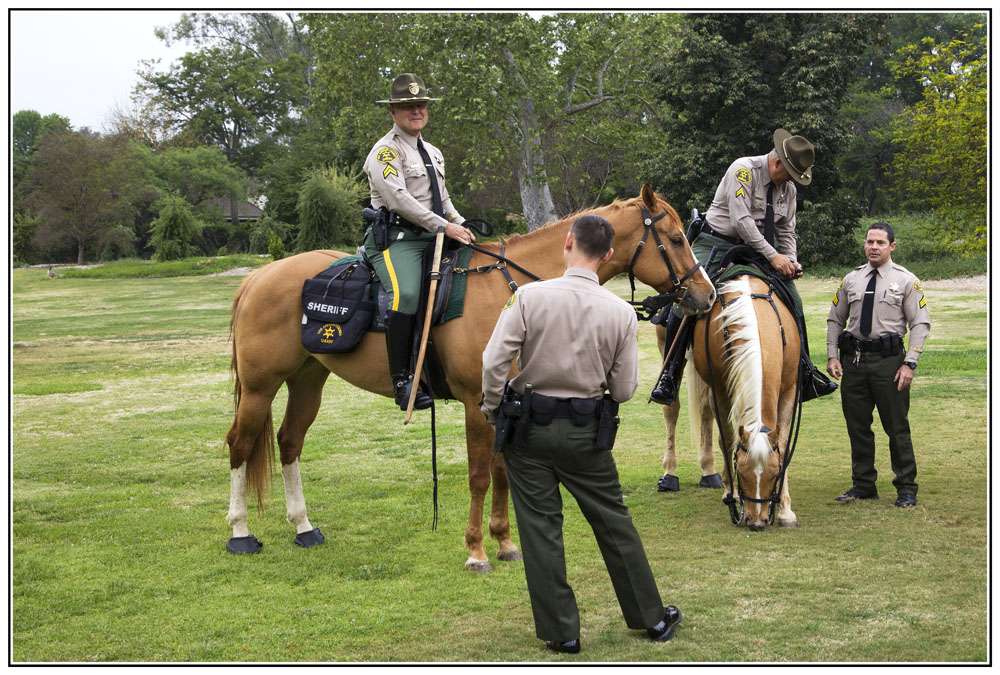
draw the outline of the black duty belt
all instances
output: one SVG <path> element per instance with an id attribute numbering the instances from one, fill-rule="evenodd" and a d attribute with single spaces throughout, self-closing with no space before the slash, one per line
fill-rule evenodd
<path id="1" fill-rule="evenodd" d="M 707 220 L 703 220 L 701 230 L 701 232 L 723 240 L 734 245 L 739 245 L 741 240 L 737 237 L 723 234 L 716 231 L 708 224 Z"/>
<path id="2" fill-rule="evenodd" d="M 553 407 L 544 413 L 547 417 L 563 419 L 582 418 L 600 418 L 600 406 L 602 398 L 596 399 L 556 399 Z M 541 396 L 536 394 L 535 405 L 532 409 L 534 413 L 539 412 L 538 408 L 544 409 L 544 405 L 540 406 L 538 400 Z"/>
<path id="3" fill-rule="evenodd" d="M 393 220 L 390 221 L 390 226 L 396 226 L 404 229 L 408 229 L 418 234 L 426 233 L 429 231 L 424 228 L 407 220 L 399 214 L 393 213 Z"/>
<path id="4" fill-rule="evenodd" d="M 887 333 L 871 340 L 859 340 L 854 335 L 849 332 L 844 332 L 841 337 L 839 347 L 846 352 L 878 352 L 885 356 L 894 355 L 899 354 L 902 350 L 902 335 Z"/>

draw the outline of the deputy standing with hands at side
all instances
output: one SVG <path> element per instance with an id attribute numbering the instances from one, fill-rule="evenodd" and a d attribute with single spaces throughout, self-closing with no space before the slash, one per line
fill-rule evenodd
<path id="1" fill-rule="evenodd" d="M 852 487 L 835 500 L 845 502 L 878 498 L 874 460 L 873 408 L 877 407 L 882 426 L 888 437 L 898 507 L 916 506 L 916 466 L 908 420 L 910 387 L 924 343 L 930 331 L 930 321 L 922 286 L 916 276 L 890 259 L 896 245 L 892 228 L 887 223 L 874 223 L 867 232 L 864 247 L 868 262 L 847 274 L 836 293 L 828 317 L 827 345 L 829 374 L 838 380 L 842 375 L 841 400 L 851 446 L 852 468 Z M 908 345 L 902 346 L 908 325 L 910 334 Z"/>

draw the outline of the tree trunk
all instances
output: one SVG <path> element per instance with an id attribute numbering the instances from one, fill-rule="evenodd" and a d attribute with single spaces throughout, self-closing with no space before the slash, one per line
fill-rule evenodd
<path id="1" fill-rule="evenodd" d="M 77 265 L 83 265 L 84 259 L 84 242 L 83 238 L 78 238 L 78 252 Z"/>
<path id="2" fill-rule="evenodd" d="M 541 141 L 541 126 L 538 120 L 535 106 L 526 83 L 520 73 L 513 53 L 505 46 L 501 51 L 501 56 L 509 65 L 516 80 L 520 84 L 523 96 L 518 102 L 517 125 L 520 137 L 519 168 L 518 177 L 523 213 L 527 221 L 529 232 L 549 222 L 558 219 L 552 198 L 545 169 L 544 154 Z"/>
<path id="3" fill-rule="evenodd" d="M 519 121 L 521 129 L 521 155 L 520 168 L 518 177 L 523 210 L 530 232 L 558 218 L 552 198 L 545 169 L 544 154 L 541 144 L 541 136 L 533 102 L 530 98 L 524 98 L 519 105 Z"/>

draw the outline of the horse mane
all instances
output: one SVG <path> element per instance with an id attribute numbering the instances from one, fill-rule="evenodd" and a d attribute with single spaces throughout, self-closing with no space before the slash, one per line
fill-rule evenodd
<path id="1" fill-rule="evenodd" d="M 722 307 L 720 330 L 728 330 L 728 345 L 732 345 L 727 370 L 727 387 L 732 402 L 731 419 L 735 428 L 743 427 L 749 433 L 748 456 L 755 468 L 764 467 L 771 449 L 766 436 L 762 431 L 762 407 L 763 361 L 757 316 L 754 309 L 748 277 L 742 276 L 725 283 L 720 290 L 720 295 L 736 294 L 735 298 Z M 733 345 L 736 340 L 742 340 L 740 344 Z"/>
<path id="2" fill-rule="evenodd" d="M 547 223 L 526 234 L 513 234 L 500 241 L 508 246 L 518 242 L 528 241 L 542 231 L 559 226 L 568 222 L 570 223 L 584 213 L 593 213 L 606 217 L 616 214 L 639 201 L 639 197 L 627 199 L 617 199 L 610 204 L 590 209 L 581 209 L 574 212 L 561 219 Z"/>

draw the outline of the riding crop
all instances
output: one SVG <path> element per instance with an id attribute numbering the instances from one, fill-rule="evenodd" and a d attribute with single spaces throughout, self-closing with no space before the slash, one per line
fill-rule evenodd
<path id="1" fill-rule="evenodd" d="M 404 425 L 409 423 L 413 411 L 421 373 L 426 352 L 426 347 L 428 342 L 434 307 L 434 300 L 440 275 L 440 263 L 443 249 L 445 226 L 439 226 L 436 234 L 434 255 L 430 279 L 427 307 L 422 330 L 421 340 L 414 372 L 414 379 L 411 387 L 409 399 L 404 420 Z"/>

